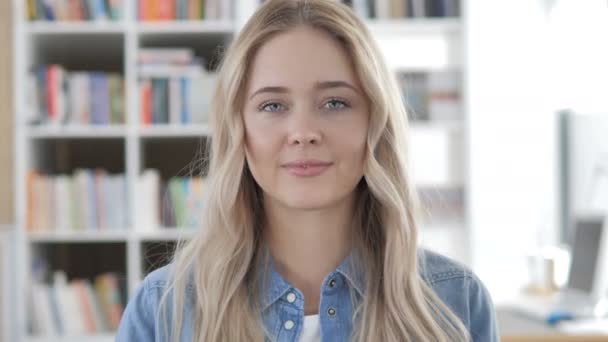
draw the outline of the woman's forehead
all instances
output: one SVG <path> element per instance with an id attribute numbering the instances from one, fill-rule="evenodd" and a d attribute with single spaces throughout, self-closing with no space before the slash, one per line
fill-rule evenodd
<path id="1" fill-rule="evenodd" d="M 249 92 L 253 92 L 256 88 L 270 86 L 297 87 L 314 87 L 318 82 L 329 81 L 343 81 L 358 86 L 358 81 L 348 51 L 333 37 L 328 33 L 318 29 L 302 26 L 280 34 L 271 38 L 262 45 L 255 54 L 249 71 L 248 84 Z"/>

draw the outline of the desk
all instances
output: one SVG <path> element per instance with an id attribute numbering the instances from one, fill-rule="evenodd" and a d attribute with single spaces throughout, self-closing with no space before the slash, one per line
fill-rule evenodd
<path id="1" fill-rule="evenodd" d="M 497 316 L 498 326 L 502 342 L 608 342 L 608 335 L 568 335 L 558 330 L 539 321 L 528 319 L 516 313 L 512 309 L 499 307 L 497 310 Z"/>

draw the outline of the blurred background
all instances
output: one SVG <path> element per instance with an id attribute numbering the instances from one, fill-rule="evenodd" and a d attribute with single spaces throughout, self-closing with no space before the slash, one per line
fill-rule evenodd
<path id="1" fill-rule="evenodd" d="M 127 300 L 148 272 L 166 263 L 177 240 L 195 235 L 205 186 L 204 148 L 212 133 L 208 125 L 208 105 L 221 55 L 261 1 L 255 0 L 8 0 L 0 2 L 0 269 L 0 341 L 111 341 Z M 424 209 L 421 215 L 421 245 L 447 255 L 469 266 L 486 284 L 497 307 L 500 332 L 504 341 L 608 341 L 608 228 L 603 227 L 608 206 L 608 2 L 604 0 L 345 0 L 366 22 L 398 80 L 410 119 L 410 163 Z"/>

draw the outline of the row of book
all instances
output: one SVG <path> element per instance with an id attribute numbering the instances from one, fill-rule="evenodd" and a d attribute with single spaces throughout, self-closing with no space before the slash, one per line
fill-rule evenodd
<path id="1" fill-rule="evenodd" d="M 128 207 L 125 175 L 109 174 L 103 169 L 76 169 L 72 175 L 47 175 L 34 171 L 30 171 L 27 176 L 27 192 L 28 196 L 27 221 L 27 226 L 30 231 L 60 231 L 125 229 L 128 225 Z"/>
<path id="2" fill-rule="evenodd" d="M 121 19 L 123 7 L 122 0 L 27 0 L 27 14 L 29 20 L 54 21 L 107 21 L 109 20 L 116 21 Z"/>
<path id="3" fill-rule="evenodd" d="M 116 73 L 94 72 L 70 72 L 60 65 L 53 64 L 51 65 L 40 65 L 31 72 L 28 78 L 28 101 L 29 121 L 33 124 L 50 124 L 54 125 L 83 124 L 105 125 L 112 124 L 123 124 L 125 120 L 125 108 L 124 81 L 122 76 Z"/>
<path id="4" fill-rule="evenodd" d="M 29 20 L 58 21 L 116 21 L 122 18 L 123 5 L 121 0 L 27 0 L 27 14 Z M 233 0 L 138 0 L 137 18 L 141 21 L 200 20 L 230 20 L 233 16 Z M 460 0 L 343 0 L 343 2 L 353 7 L 360 16 L 367 18 L 385 19 L 392 18 L 454 17 L 460 16 Z"/>
<path id="5" fill-rule="evenodd" d="M 460 94 L 461 84 L 461 74 L 456 71 L 439 71 L 435 72 L 417 72 L 399 73 L 397 77 L 408 112 L 409 119 L 423 121 L 427 120 L 442 121 L 452 121 L 462 119 L 462 103 Z"/>
<path id="6" fill-rule="evenodd" d="M 458 17 L 460 14 L 460 0 L 344 0 L 343 2 L 353 7 L 357 14 L 366 18 L 384 19 L 399 18 L 414 18 L 437 17 Z"/>
<path id="7" fill-rule="evenodd" d="M 138 0 L 138 19 L 142 21 L 157 21 L 180 20 L 230 20 L 233 16 L 233 0 L 142 0 Z"/>
<path id="8" fill-rule="evenodd" d="M 114 273 L 106 273 L 96 276 L 92 283 L 89 279 L 74 279 L 68 282 L 66 274 L 62 271 L 54 271 L 53 276 L 53 281 L 50 285 L 40 281 L 33 282 L 30 289 L 29 304 L 30 319 L 29 324 L 31 333 L 40 337 L 47 337 L 67 335 L 72 336 L 114 331 L 118 328 L 125 305 L 125 294 L 124 278 Z"/>
<path id="9" fill-rule="evenodd" d="M 196 57 L 191 49 L 183 48 L 164 49 L 160 48 L 141 49 L 138 55 L 138 63 L 140 107 L 140 119 L 142 124 L 186 124 L 207 122 L 209 109 L 213 90 L 216 80 L 216 73 L 208 72 L 203 66 L 203 62 L 200 58 Z"/>
<path id="10" fill-rule="evenodd" d="M 204 178 L 200 177 L 174 177 L 166 181 L 162 181 L 158 170 L 152 169 L 146 169 L 139 178 L 138 187 L 138 192 L 141 196 L 138 205 L 139 205 L 138 212 L 142 214 L 139 219 L 137 224 L 140 229 L 145 230 L 152 230 L 162 227 L 196 228 L 200 226 L 201 220 L 201 213 L 203 206 Z"/>

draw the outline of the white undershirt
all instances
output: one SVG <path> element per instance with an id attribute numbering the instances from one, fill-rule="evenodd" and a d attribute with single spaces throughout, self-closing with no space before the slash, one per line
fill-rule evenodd
<path id="1" fill-rule="evenodd" d="M 304 322 L 302 332 L 300 336 L 299 342 L 320 342 L 320 333 L 319 314 L 316 315 L 310 315 L 304 316 Z"/>

